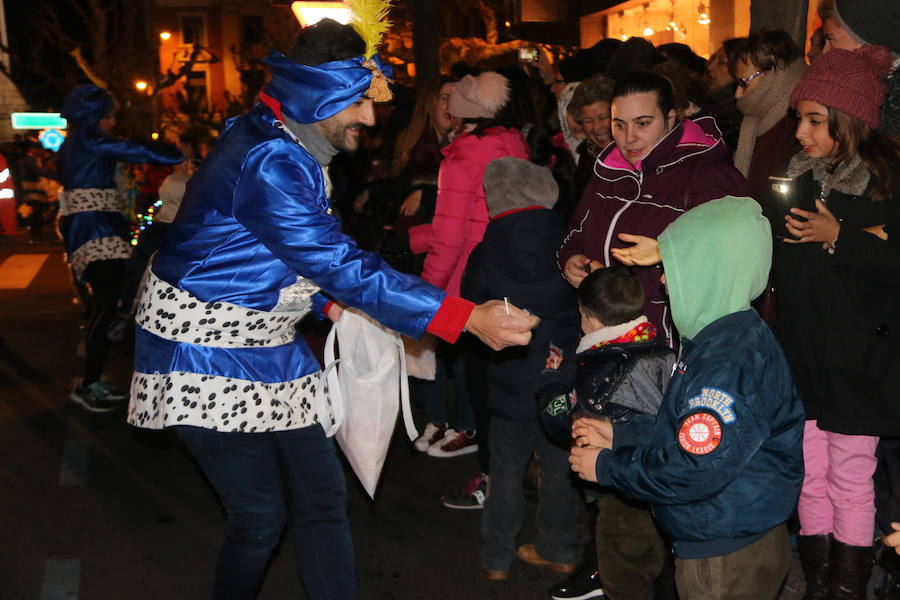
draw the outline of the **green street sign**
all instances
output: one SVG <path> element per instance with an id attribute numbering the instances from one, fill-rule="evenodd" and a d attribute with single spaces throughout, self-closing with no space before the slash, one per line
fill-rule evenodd
<path id="1" fill-rule="evenodd" d="M 46 129 L 50 128 L 59 129 L 66 129 L 67 123 L 66 119 L 60 117 L 60 113 L 51 113 L 26 112 L 22 113 L 12 113 L 11 116 L 12 129 Z"/>

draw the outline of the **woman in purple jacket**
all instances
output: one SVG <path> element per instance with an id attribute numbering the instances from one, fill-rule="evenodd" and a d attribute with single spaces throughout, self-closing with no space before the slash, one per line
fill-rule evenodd
<path id="1" fill-rule="evenodd" d="M 590 271 L 611 264 L 613 248 L 629 246 L 635 235 L 655 238 L 668 225 L 688 209 L 701 203 L 728 195 L 747 196 L 747 184 L 742 175 L 732 166 L 728 151 L 713 117 L 677 120 L 671 83 L 661 76 L 646 72 L 630 73 L 620 80 L 613 92 L 611 110 L 613 143 L 601 152 L 594 167 L 594 176 L 587 186 L 558 255 L 558 264 L 568 282 L 576 288 Z M 674 344 L 673 328 L 659 280 L 658 267 L 635 267 L 646 297 L 645 312 L 657 330 L 664 331 L 669 346 Z"/>

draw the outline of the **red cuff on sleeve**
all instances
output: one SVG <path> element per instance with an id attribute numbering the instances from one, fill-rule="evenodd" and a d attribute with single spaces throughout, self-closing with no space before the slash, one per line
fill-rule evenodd
<path id="1" fill-rule="evenodd" d="M 328 312 L 330 309 L 335 303 L 334 301 L 330 300 L 329 299 L 322 309 L 322 314 L 326 316 L 327 317 L 328 316 Z"/>
<path id="2" fill-rule="evenodd" d="M 446 296 L 437 312 L 428 325 L 426 331 L 450 343 L 455 343 L 463 329 L 476 304 L 455 296 Z"/>

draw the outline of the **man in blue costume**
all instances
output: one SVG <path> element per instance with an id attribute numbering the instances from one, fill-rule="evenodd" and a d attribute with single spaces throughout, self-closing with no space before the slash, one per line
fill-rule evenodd
<path id="1" fill-rule="evenodd" d="M 227 512 L 226 534 L 218 555 L 213 598 L 255 598 L 271 553 L 279 540 L 288 512 L 292 513 L 296 564 L 310 599 L 349 599 L 357 596 L 345 483 L 333 443 L 318 424 L 317 409 L 324 402 L 321 367 L 295 331 L 296 322 L 311 311 L 337 318 L 341 304 L 357 307 L 387 326 L 415 338 L 427 332 L 454 342 L 464 327 L 494 348 L 527 343 L 536 320 L 515 308 L 507 317 L 502 302 L 494 301 L 477 306 L 389 268 L 379 257 L 362 251 L 342 232 L 329 206 L 326 167 L 335 153 L 357 149 L 361 127 L 374 124 L 372 91 L 385 81 L 379 57 L 364 58 L 364 41 L 349 27 L 325 20 L 300 32 L 288 57 L 273 52 L 266 60 L 272 75 L 256 108 L 231 122 L 199 172 L 190 180 L 183 204 L 161 252 L 156 257 L 137 314 L 135 366 L 128 420 L 135 426 L 156 429 L 173 426 L 216 489 Z"/>
<path id="2" fill-rule="evenodd" d="M 115 100 L 108 91 L 94 85 L 87 84 L 76 87 L 63 104 L 62 116 L 68 120 L 69 136 L 60 148 L 58 161 L 60 180 L 65 189 L 60 208 L 60 228 L 73 275 L 88 286 L 91 296 L 91 314 L 86 333 L 86 353 L 84 377 L 71 393 L 71 399 L 91 412 L 107 412 L 127 396 L 100 379 L 110 345 L 109 330 L 116 317 L 126 271 L 126 262 L 131 253 L 131 246 L 128 241 L 129 225 L 122 213 L 114 177 L 117 161 L 135 163 L 174 164 L 182 162 L 183 155 L 172 145 L 154 142 L 141 142 L 111 137 L 111 132 L 115 124 Z"/>

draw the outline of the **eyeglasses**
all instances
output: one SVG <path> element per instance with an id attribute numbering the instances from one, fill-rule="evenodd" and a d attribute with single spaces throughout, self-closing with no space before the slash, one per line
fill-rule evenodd
<path id="1" fill-rule="evenodd" d="M 757 77 L 767 72 L 769 70 L 759 70 L 743 78 L 738 79 L 737 84 L 742 88 L 746 89 L 751 81 Z"/>

